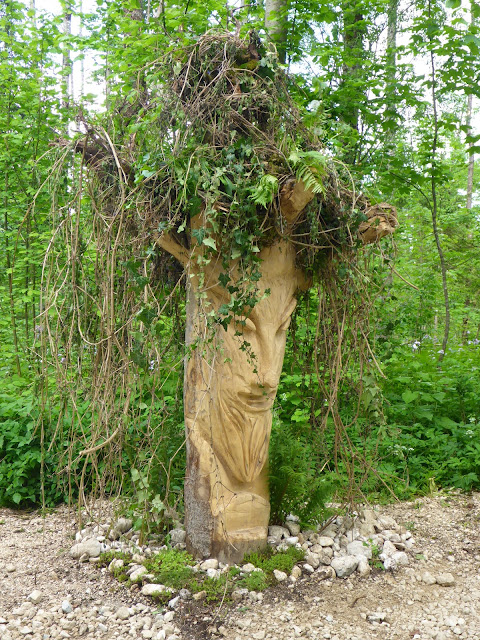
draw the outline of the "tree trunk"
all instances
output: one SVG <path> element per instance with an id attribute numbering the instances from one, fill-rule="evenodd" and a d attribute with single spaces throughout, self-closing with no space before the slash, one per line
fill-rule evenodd
<path id="1" fill-rule="evenodd" d="M 212 260 L 202 269 L 198 264 L 205 264 L 202 245 L 190 251 L 179 245 L 170 234 L 158 234 L 156 242 L 180 261 L 187 272 L 186 344 L 188 350 L 185 363 L 184 384 L 184 405 L 187 458 L 184 494 L 187 549 L 199 558 L 215 557 L 229 563 L 241 561 L 245 553 L 264 547 L 266 543 L 270 510 L 268 484 L 268 451 L 272 420 L 272 409 L 282 368 L 288 327 L 296 304 L 295 293 L 309 284 L 296 266 L 295 247 L 285 239 L 260 252 L 259 301 L 247 317 L 237 318 L 229 324 L 226 330 L 219 324 L 208 327 L 207 320 L 231 295 L 219 283 L 219 276 L 223 269 L 221 262 Z M 279 200 L 287 237 L 299 215 L 315 195 L 292 178 L 284 186 Z M 204 227 L 206 223 L 202 213 L 190 220 L 190 231 Z M 237 264 L 233 261 L 228 271 L 235 280 Z"/>
<path id="2" fill-rule="evenodd" d="M 187 470 L 185 484 L 185 525 L 187 533 L 187 549 L 197 557 L 215 557 L 224 562 L 240 562 L 245 553 L 265 546 L 270 512 L 268 484 L 268 451 L 272 420 L 272 409 L 283 364 L 287 329 L 296 303 L 295 294 L 303 279 L 295 264 L 295 251 L 291 244 L 283 242 L 262 251 L 260 293 L 270 290 L 270 294 L 256 305 L 244 324 L 231 322 L 226 331 L 221 326 L 208 330 L 205 323 L 205 311 L 218 308 L 226 299 L 226 291 L 217 284 L 217 274 L 213 271 L 201 288 L 198 276 L 191 273 L 188 295 L 186 341 L 193 350 L 185 366 L 184 398 L 187 448 Z M 214 333 L 209 341 L 209 330 Z"/>
<path id="3" fill-rule="evenodd" d="M 389 0 L 388 11 L 387 17 L 388 21 L 386 51 L 386 82 L 385 91 L 386 105 L 385 118 L 390 121 L 395 122 L 397 114 L 396 83 L 397 49 L 397 34 L 398 12 L 398 6 L 399 0 Z M 394 130 L 394 126 L 392 126 L 392 131 Z"/>
<path id="4" fill-rule="evenodd" d="M 469 147 L 468 175 L 467 180 L 467 196 L 466 207 L 468 210 L 472 209 L 473 180 L 474 175 L 475 155 L 471 150 L 473 143 L 469 143 L 468 147 Z M 469 134 L 471 134 L 471 122 L 473 107 L 473 96 L 471 93 L 468 97 L 467 110 L 467 129 Z"/>
<path id="5" fill-rule="evenodd" d="M 288 24 L 287 18 L 288 4 L 288 0 L 265 0 L 265 30 L 276 46 L 280 63 L 285 63 L 286 59 L 286 51 Z"/>
<path id="6" fill-rule="evenodd" d="M 346 92 L 348 91 L 349 99 L 348 104 L 344 105 L 342 113 L 344 121 L 355 130 L 358 130 L 359 126 L 360 105 L 364 98 L 364 93 L 360 87 L 361 85 L 363 50 L 363 40 L 365 33 L 364 19 L 362 14 L 358 8 L 356 2 L 352 8 L 348 2 L 343 8 L 344 28 L 343 38 L 344 40 L 344 61 L 342 73 L 342 84 Z"/>
<path id="7" fill-rule="evenodd" d="M 65 42 L 63 47 L 62 68 L 62 106 L 66 111 L 69 107 L 70 103 L 70 98 L 72 94 L 72 65 L 69 48 L 69 45 Z M 71 36 L 71 27 L 72 11 L 71 0 L 67 0 L 64 4 L 63 11 L 63 32 L 66 37 Z"/>

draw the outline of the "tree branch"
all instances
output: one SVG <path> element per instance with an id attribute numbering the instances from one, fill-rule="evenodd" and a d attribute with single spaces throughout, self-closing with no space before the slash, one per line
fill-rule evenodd
<path id="1" fill-rule="evenodd" d="M 190 258 L 190 252 L 173 238 L 173 236 L 169 233 L 164 233 L 154 232 L 153 235 L 155 243 L 172 255 L 184 266 L 187 264 Z"/>

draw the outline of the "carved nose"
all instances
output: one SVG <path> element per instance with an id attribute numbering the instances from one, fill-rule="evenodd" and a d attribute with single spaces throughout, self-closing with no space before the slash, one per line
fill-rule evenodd
<path id="1" fill-rule="evenodd" d="M 261 377 L 261 381 L 263 389 L 266 393 L 269 393 L 276 390 L 278 383 L 277 377 L 274 371 L 269 370 Z"/>

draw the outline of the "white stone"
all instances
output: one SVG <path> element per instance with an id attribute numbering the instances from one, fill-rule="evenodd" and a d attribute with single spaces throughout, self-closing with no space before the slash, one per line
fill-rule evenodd
<path id="1" fill-rule="evenodd" d="M 212 568 L 208 568 L 206 571 L 207 577 L 213 579 L 219 579 L 219 578 L 221 574 L 220 570 Z"/>
<path id="2" fill-rule="evenodd" d="M 166 592 L 171 592 L 171 590 L 161 584 L 155 584 L 147 583 L 142 587 L 141 592 L 144 595 L 150 596 L 159 595 Z"/>
<path id="3" fill-rule="evenodd" d="M 241 568 L 241 570 L 245 573 L 250 573 L 254 571 L 255 571 L 256 567 L 251 563 L 245 563 Z"/>
<path id="4" fill-rule="evenodd" d="M 213 558 L 206 560 L 200 564 L 200 569 L 204 571 L 207 571 L 207 569 L 218 569 L 219 563 L 217 559 Z"/>
<path id="5" fill-rule="evenodd" d="M 318 539 L 317 544 L 321 545 L 323 547 L 331 547 L 334 545 L 334 541 L 331 537 L 327 536 L 320 536 Z"/>
<path id="6" fill-rule="evenodd" d="M 116 610 L 116 618 L 122 620 L 127 620 L 130 616 L 130 611 L 128 607 L 123 606 Z"/>
<path id="7" fill-rule="evenodd" d="M 299 541 L 299 540 L 298 536 L 290 536 L 285 539 L 285 543 L 290 546 L 295 546 Z"/>
<path id="8" fill-rule="evenodd" d="M 287 578 L 287 574 L 284 572 L 283 572 L 276 569 L 273 572 L 275 577 L 278 582 L 282 582 L 286 580 Z"/>
<path id="9" fill-rule="evenodd" d="M 291 577 L 295 578 L 296 579 L 300 578 L 302 574 L 302 572 L 299 566 L 297 565 L 295 565 L 292 569 L 291 573 Z"/>
<path id="10" fill-rule="evenodd" d="M 310 565 L 315 569 L 320 565 L 320 559 L 319 555 L 310 553 L 305 554 L 305 562 Z"/>
<path id="11" fill-rule="evenodd" d="M 34 590 L 32 593 L 30 593 L 27 599 L 34 604 L 39 604 L 43 598 L 43 596 L 42 592 L 38 590 Z"/>
<path id="12" fill-rule="evenodd" d="M 408 566 L 409 562 L 409 558 L 407 554 L 406 553 L 401 551 L 396 551 L 392 556 L 392 560 L 394 560 L 397 566 Z"/>
<path id="13" fill-rule="evenodd" d="M 129 576 L 131 581 L 134 582 L 138 581 L 143 576 L 148 572 L 146 568 L 143 565 L 142 567 L 136 568 Z"/>
<path id="14" fill-rule="evenodd" d="M 68 600 L 64 600 L 62 603 L 61 608 L 63 612 L 63 613 L 67 614 L 72 612 L 73 610 L 73 608 L 71 604 Z"/>
<path id="15" fill-rule="evenodd" d="M 168 623 L 172 622 L 175 616 L 175 614 L 173 611 L 169 611 L 165 613 L 163 617 L 163 621 L 166 623 Z"/>
<path id="16" fill-rule="evenodd" d="M 426 571 L 424 571 L 421 575 L 420 577 L 421 581 L 428 585 L 432 585 L 436 583 L 436 579 L 435 578 L 430 572 Z"/>
<path id="17" fill-rule="evenodd" d="M 455 583 L 455 579 L 452 573 L 441 573 L 437 575 L 436 580 L 437 583 L 442 586 L 453 586 Z"/>
<path id="18" fill-rule="evenodd" d="M 114 527 L 116 531 L 122 534 L 127 532 L 132 528 L 133 524 L 133 520 L 129 518 L 119 518 Z"/>
<path id="19" fill-rule="evenodd" d="M 385 515 L 379 515 L 377 519 L 378 524 L 378 528 L 382 530 L 398 530 L 398 525 L 393 517 Z"/>
<path id="20" fill-rule="evenodd" d="M 177 528 L 176 529 L 172 529 L 169 533 L 170 533 L 170 537 L 171 543 L 172 545 L 184 543 L 186 538 L 186 533 L 183 529 Z"/>
<path id="21" fill-rule="evenodd" d="M 289 531 L 292 536 L 296 536 L 300 533 L 301 529 L 299 524 L 295 522 L 287 521 L 285 524 Z"/>
<path id="22" fill-rule="evenodd" d="M 89 557 L 98 557 L 101 552 L 101 544 L 97 539 L 91 538 L 83 541 L 83 542 L 75 544 L 70 550 L 70 554 L 73 558 L 78 559 L 86 553 Z"/>
<path id="23" fill-rule="evenodd" d="M 268 536 L 274 538 L 277 543 L 283 538 L 287 538 L 290 534 L 289 530 L 287 528 L 275 525 L 273 525 L 268 528 Z"/>
<path id="24" fill-rule="evenodd" d="M 346 556 L 334 558 L 331 563 L 332 568 L 335 570 L 337 577 L 341 578 L 346 577 L 350 575 L 354 572 L 358 565 L 358 559 L 354 556 L 346 555 Z"/>
<path id="25" fill-rule="evenodd" d="M 371 568 L 368 561 L 366 557 L 362 556 L 358 558 L 358 562 L 357 571 L 361 577 L 365 577 L 369 575 L 371 571 Z"/>
<path id="26" fill-rule="evenodd" d="M 304 570 L 308 573 L 313 573 L 314 571 L 314 567 L 308 563 L 305 563 L 303 566 Z"/>
<path id="27" fill-rule="evenodd" d="M 372 550 L 369 546 L 358 540 L 350 542 L 347 546 L 347 554 L 355 556 L 362 556 L 368 559 L 372 559 Z"/>
<path id="28" fill-rule="evenodd" d="M 32 633 L 32 628 L 26 626 L 24 627 L 20 627 L 19 629 L 19 633 L 22 635 L 27 635 Z"/>
<path id="29" fill-rule="evenodd" d="M 110 563 L 108 567 L 109 572 L 114 573 L 114 570 L 118 568 L 122 568 L 124 565 L 124 560 L 122 559 L 113 559 Z"/>
<path id="30" fill-rule="evenodd" d="M 397 552 L 397 550 L 394 544 L 388 540 L 387 539 L 384 543 L 383 547 L 382 552 L 379 557 L 383 561 L 388 557 L 390 557 Z"/>

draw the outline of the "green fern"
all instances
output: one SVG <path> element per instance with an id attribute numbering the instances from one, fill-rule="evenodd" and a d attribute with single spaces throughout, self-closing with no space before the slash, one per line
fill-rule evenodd
<path id="1" fill-rule="evenodd" d="M 299 433 L 299 425 L 293 426 L 274 420 L 270 448 L 270 476 L 271 522 L 280 524 L 284 522 L 287 515 L 292 512 L 298 516 L 302 525 L 311 525 L 327 518 L 330 513 L 325 503 L 329 501 L 336 488 L 336 477 L 332 474 L 320 473 L 320 462 L 317 453 L 307 437 L 303 436 Z"/>
<path id="2" fill-rule="evenodd" d="M 261 206 L 266 207 L 272 202 L 274 197 L 278 192 L 278 185 L 279 187 L 278 179 L 274 176 L 270 174 L 264 174 L 261 178 L 259 183 L 253 190 L 250 196 L 254 203 Z"/>
<path id="3" fill-rule="evenodd" d="M 325 188 L 323 183 L 323 179 L 327 173 L 328 165 L 328 158 L 317 151 L 310 151 L 304 152 L 296 150 L 289 155 L 288 162 L 295 168 L 297 180 L 302 180 L 306 188 L 316 194 L 321 193 L 323 196 L 325 193 Z"/>

